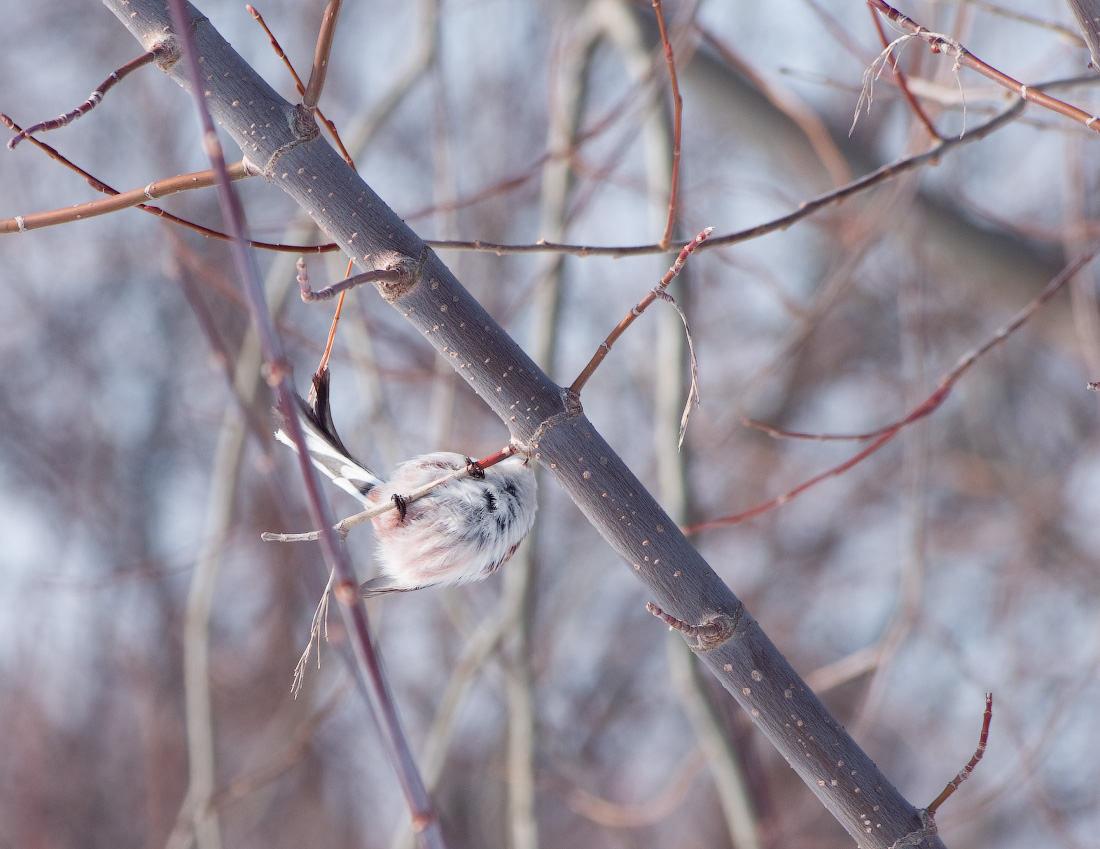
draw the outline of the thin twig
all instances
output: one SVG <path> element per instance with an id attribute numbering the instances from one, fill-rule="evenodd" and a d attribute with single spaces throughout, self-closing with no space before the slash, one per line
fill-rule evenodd
<path id="1" fill-rule="evenodd" d="M 895 9 L 882 0 L 866 0 L 870 5 L 911 36 L 925 41 L 932 53 L 945 53 L 953 56 L 957 65 L 969 67 L 1016 94 L 1024 100 L 1044 107 L 1077 122 L 1094 131 L 1100 132 L 1100 118 L 1046 94 L 1035 87 L 1024 84 L 982 61 L 958 42 L 945 35 L 932 32 Z"/>
<path id="2" fill-rule="evenodd" d="M 142 203 L 141 199 L 148 199 L 145 193 L 152 185 L 157 197 L 194 188 L 203 188 L 214 184 L 213 171 L 207 171 L 154 182 L 141 189 L 120 192 L 71 161 L 54 148 L 31 135 L 27 140 L 59 163 L 83 177 L 94 190 L 112 196 L 126 195 L 127 201 L 118 208 L 135 207 L 172 223 L 178 224 L 208 237 L 226 241 L 230 239 L 226 234 L 176 216 L 156 206 Z M 50 224 L 68 223 L 83 217 L 117 211 L 114 207 L 91 206 L 99 201 L 44 213 L 21 216 L 0 222 L 0 233 L 17 232 L 33 229 L 27 222 L 38 216 L 52 216 Z M 335 243 L 313 246 L 287 245 L 248 240 L 249 247 L 280 252 L 307 253 L 324 253 L 339 250 Z M 0 122 L 13 131 L 21 131 L 18 125 L 7 115 L 0 113 Z M 242 162 L 228 166 L 231 179 L 240 179 L 235 175 L 244 167 Z M 179 180 L 192 181 L 168 191 L 165 186 Z M 46 222 L 34 226 L 49 226 Z M 242 177 L 251 175 L 245 172 Z"/>
<path id="3" fill-rule="evenodd" d="M 876 452 L 910 424 L 932 414 L 944 401 L 953 387 L 978 359 L 1009 336 L 1025 323 L 1078 273 L 1100 250 L 1098 246 L 1070 263 L 1050 281 L 1041 293 L 984 342 L 963 355 L 952 369 L 940 379 L 935 390 L 920 404 L 903 418 L 869 434 L 861 434 L 851 438 L 867 438 L 878 435 L 871 444 L 846 461 L 809 479 L 774 499 L 738 514 L 697 524 L 685 529 L 685 533 L 691 534 L 739 523 L 786 503 L 822 481 L 841 474 Z"/>
<path id="4" fill-rule="evenodd" d="M 775 439 L 790 439 L 822 442 L 831 441 L 864 441 L 875 438 L 890 429 L 890 425 L 872 431 L 855 434 L 832 434 L 792 431 L 774 426 L 762 421 L 743 416 L 739 421 L 745 426 L 758 430 Z"/>
<path id="5" fill-rule="evenodd" d="M 320 290 L 314 291 L 309 286 L 308 277 L 304 274 L 305 264 L 301 262 L 298 266 L 298 275 L 297 279 L 300 289 L 302 300 L 307 303 L 314 303 L 329 300 L 346 291 L 356 286 L 368 283 L 398 283 L 407 278 L 408 272 L 403 268 L 376 269 L 351 276 L 328 286 Z"/>
<path id="6" fill-rule="evenodd" d="M 983 721 L 978 744 L 972 757 L 965 767 L 951 780 L 933 802 L 926 807 L 925 813 L 930 816 L 934 815 L 936 811 L 958 788 L 972 773 L 984 755 L 986 749 L 992 716 L 992 693 L 987 693 L 985 699 L 986 703 L 983 717 Z"/>
<path id="7" fill-rule="evenodd" d="M 792 212 L 755 226 L 723 235 L 710 237 L 700 249 L 705 250 L 737 244 L 788 228 L 827 206 L 837 203 L 895 177 L 929 163 L 937 161 L 956 148 L 984 138 L 1019 117 L 1025 106 L 1024 100 L 1016 100 L 1011 106 L 962 136 L 945 139 L 925 152 L 900 159 L 885 165 L 850 183 L 801 203 Z M 491 252 L 498 255 L 549 252 L 565 253 L 582 257 L 593 256 L 625 257 L 647 255 L 667 252 L 657 243 L 633 246 L 606 246 L 566 244 L 541 240 L 532 244 L 507 244 L 482 241 L 436 241 L 424 242 L 437 250 L 471 250 Z"/>
<path id="8" fill-rule="evenodd" d="M 611 332 L 573 383 L 569 391 L 575 395 L 579 395 L 584 386 L 608 354 L 615 342 L 646 308 L 658 298 L 672 300 L 665 290 L 673 279 L 679 274 L 687 259 L 707 238 L 713 232 L 713 228 L 706 228 L 682 249 L 675 262 L 657 285 L 639 301 Z"/>
<path id="9" fill-rule="evenodd" d="M 331 355 L 334 345 L 336 332 L 341 316 L 345 298 L 346 292 L 341 292 L 339 296 L 327 336 L 324 351 L 317 367 L 315 371 L 315 375 L 323 374 L 328 368 Z M 349 273 L 352 264 L 349 260 Z"/>
<path id="10" fill-rule="evenodd" d="M 246 8 L 265 32 L 277 57 L 282 60 L 294 80 L 297 93 L 304 97 L 306 88 L 273 32 L 267 25 L 259 11 L 249 4 Z M 345 147 L 335 126 L 323 113 L 320 109 L 315 107 L 313 112 L 330 133 L 338 150 L 348 163 L 352 165 L 352 157 Z"/>
<path id="11" fill-rule="evenodd" d="M 669 628 L 691 638 L 702 641 L 728 635 L 729 629 L 728 624 L 718 620 L 710 621 L 697 625 L 692 625 L 681 620 L 664 611 L 658 606 L 651 602 L 647 602 L 646 607 L 647 611 L 664 622 Z"/>
<path id="12" fill-rule="evenodd" d="M 673 52 L 666 27 L 661 0 L 652 0 L 652 5 L 655 11 L 670 81 L 673 107 L 672 160 L 667 224 L 664 233 L 659 243 L 664 249 L 668 248 L 677 214 L 677 206 L 680 172 L 682 117 L 682 98 L 679 89 Z"/>
<path id="13" fill-rule="evenodd" d="M 40 122 L 20 132 L 6 143 L 11 151 L 24 139 L 35 133 L 48 131 L 65 127 L 91 110 L 101 102 L 106 92 L 132 72 L 151 63 L 166 51 L 165 46 L 159 46 L 124 64 L 112 73 L 99 87 L 92 92 L 88 99 L 71 111 L 64 114 L 55 119 Z"/>
<path id="14" fill-rule="evenodd" d="M 326 117 L 316 105 L 320 91 L 312 99 L 306 94 L 307 89 L 273 32 L 267 25 L 262 16 L 253 6 L 247 5 L 247 9 L 265 32 L 277 57 L 281 59 L 294 80 L 297 93 L 303 97 L 303 103 L 311 108 L 329 132 L 343 158 L 353 170 L 357 170 L 352 157 L 344 145 L 335 124 Z M 326 68 L 339 10 L 339 2 L 332 2 L 326 9 L 319 36 L 313 74 L 309 83 L 313 85 L 317 69 L 318 60 L 324 44 L 324 61 Z M 328 367 L 343 306 L 345 293 L 341 292 L 331 323 L 324 351 L 314 375 L 321 375 Z M 299 284 L 305 275 L 304 259 L 300 258 L 297 264 Z M 349 278 L 354 265 L 350 258 L 344 277 Z M 316 87 L 323 87 L 323 71 Z"/>
<path id="15" fill-rule="evenodd" d="M 23 232 L 80 221 L 134 207 L 144 208 L 164 212 L 154 207 L 147 207 L 144 201 L 154 200 L 193 189 L 208 188 L 214 185 L 214 173 L 208 170 L 154 181 L 143 187 L 122 192 L 111 190 L 106 192 L 110 197 L 45 212 L 27 214 L 0 221 L 0 234 Z M 251 176 L 242 161 L 228 166 L 229 180 L 238 181 Z M 100 183 L 101 188 L 110 188 Z"/>
<path id="16" fill-rule="evenodd" d="M 909 88 L 905 74 L 900 69 L 898 60 L 890 50 L 888 58 L 899 88 L 904 98 L 914 113 L 933 139 L 939 140 L 943 138 Z M 889 49 L 890 43 L 880 17 L 872 6 L 868 5 L 868 9 L 878 32 L 884 48 Z"/>

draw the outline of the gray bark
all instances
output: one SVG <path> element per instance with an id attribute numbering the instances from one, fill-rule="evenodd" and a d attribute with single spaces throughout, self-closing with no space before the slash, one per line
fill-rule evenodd
<path id="1" fill-rule="evenodd" d="M 281 99 L 224 40 L 198 11 L 191 8 L 193 35 L 207 76 L 203 93 L 213 115 L 267 180 L 291 195 L 364 271 L 399 266 L 409 271 L 405 285 L 379 285 L 379 292 L 440 352 L 507 425 L 514 439 L 531 448 L 534 457 L 549 471 L 606 540 L 624 558 L 660 607 L 689 624 L 717 621 L 724 631 L 716 646 L 693 644 L 693 648 L 837 820 L 862 847 L 943 846 L 933 828 L 926 829 L 920 812 L 899 793 L 808 688 L 733 593 L 710 568 L 583 414 L 581 406 L 556 385 L 482 308 L 436 256 L 319 135 L 310 111 Z M 162 0 L 103 0 L 147 50 L 170 35 L 170 22 Z M 182 65 L 162 69 L 186 88 Z"/>

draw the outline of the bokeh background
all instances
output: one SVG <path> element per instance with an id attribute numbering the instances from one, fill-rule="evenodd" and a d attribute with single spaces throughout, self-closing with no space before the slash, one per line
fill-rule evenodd
<path id="1" fill-rule="evenodd" d="M 293 463 L 272 446 L 253 338 L 224 245 L 136 210 L 0 239 L 0 847 L 408 846 L 406 813 L 368 711 L 334 645 L 313 654 L 297 699 L 290 685 L 325 578 L 316 548 L 261 543 L 260 532 L 308 526 Z M 995 710 L 985 761 L 937 816 L 947 846 L 1090 847 L 1100 826 L 1100 397 L 1085 386 L 1100 377 L 1096 272 L 1089 268 L 960 379 L 942 405 L 861 464 L 750 520 L 696 534 L 695 543 L 834 712 L 912 802 L 926 805 L 972 755 L 988 690 Z M 659 302 L 629 330 L 584 392 L 586 412 L 674 516 L 686 526 L 737 515 L 854 456 L 866 442 L 776 439 L 743 420 L 810 434 L 861 434 L 902 418 L 923 401 L 961 356 L 987 340 L 1099 237 L 1094 132 L 1033 106 L 996 132 L 760 239 L 696 254 L 674 289 L 692 324 L 702 395 L 682 452 L 675 447 L 686 374 L 680 319 Z M 645 591 L 551 480 L 543 480 L 538 530 L 512 563 L 485 584 L 388 598 L 369 609 L 398 703 L 453 846 L 851 846 L 851 841 L 733 703 L 645 610 Z M 366 181 L 426 239 L 626 246 L 656 243 L 665 228 L 671 137 L 667 75 L 650 4 L 599 0 L 366 0 L 345 7 L 321 108 L 336 122 Z M 684 102 L 678 244 L 710 225 L 721 235 L 768 221 L 881 166 L 934 144 L 885 71 L 851 133 L 864 76 L 883 46 L 867 7 L 839 0 L 666 3 Z M 350 296 L 333 358 L 334 413 L 346 443 L 379 471 L 414 453 L 446 448 L 481 457 L 504 444 L 507 432 L 442 360 L 370 290 Z M 629 257 L 440 249 L 452 269 L 558 382 L 569 384 L 616 322 L 665 272 L 673 253 Z M 68 110 L 139 49 L 113 16 L 96 2 L 0 3 L 0 109 L 25 126 Z M 180 89 L 151 67 L 124 80 L 91 115 L 42 139 L 120 191 L 204 167 L 192 106 Z M 1063 2 L 913 2 L 901 10 L 1028 85 L 1080 77 L 1057 94 L 1091 112 L 1100 111 L 1096 76 Z M 973 130 L 1012 103 L 1006 91 L 916 42 L 897 47 L 913 91 L 945 139 Z M 89 185 L 27 143 L 0 155 L 0 219 L 93 200 Z M 323 346 L 332 309 L 298 301 L 291 253 L 258 255 L 303 392 Z M 254 179 L 239 185 L 255 237 L 288 244 L 325 242 L 277 190 Z M 290 78 L 242 4 L 208 0 L 200 8 L 275 88 L 294 99 Z M 305 75 L 323 3 L 270 0 L 259 9 Z M 168 197 L 162 208 L 217 229 L 221 222 L 212 191 Z M 343 277 L 343 260 L 310 256 L 313 285 Z M 369 530 L 356 530 L 348 544 L 364 578 L 371 574 Z M 334 490 L 335 512 L 352 513 L 355 502 Z"/>

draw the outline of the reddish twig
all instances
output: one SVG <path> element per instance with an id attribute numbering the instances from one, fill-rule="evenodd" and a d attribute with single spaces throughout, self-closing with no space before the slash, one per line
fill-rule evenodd
<path id="1" fill-rule="evenodd" d="M 847 199 L 897 176 L 938 160 L 957 147 L 982 139 L 1018 118 L 1026 104 L 1018 99 L 1014 104 L 963 136 L 944 139 L 925 152 L 897 160 L 838 188 L 801 203 L 792 212 L 755 226 L 708 239 L 702 250 L 737 244 L 788 228 L 828 206 Z M 559 243 L 540 240 L 533 244 L 506 244 L 480 240 L 468 241 L 429 240 L 425 242 L 434 249 L 485 251 L 499 255 L 553 252 L 570 254 L 582 257 L 593 256 L 627 257 L 662 253 L 666 250 L 657 243 L 633 246 L 605 246 Z"/>
<path id="2" fill-rule="evenodd" d="M 977 747 L 972 757 L 965 767 L 951 780 L 933 802 L 924 809 L 924 813 L 930 817 L 934 816 L 936 811 L 957 789 L 972 773 L 984 755 L 987 743 L 992 716 L 992 694 L 987 692 L 983 722 Z"/>
<path id="3" fill-rule="evenodd" d="M 685 533 L 694 533 L 735 524 L 756 516 L 787 502 L 824 480 L 842 474 L 880 449 L 907 426 L 933 413 L 944 401 L 953 387 L 978 359 L 1018 329 L 1077 274 L 1099 252 L 1100 248 L 1095 248 L 1069 264 L 1050 281 L 1041 293 L 983 343 L 964 354 L 952 369 L 940 379 L 935 390 L 920 404 L 905 417 L 874 432 L 847 437 L 852 440 L 876 437 L 871 444 L 846 461 L 809 479 L 774 499 L 738 514 L 693 525 L 685 529 Z M 806 435 L 799 435 L 804 438 L 813 438 Z"/>
<path id="4" fill-rule="evenodd" d="M 569 391 L 575 395 L 579 395 L 584 386 L 611 350 L 612 346 L 625 331 L 645 310 L 655 300 L 660 297 L 668 297 L 665 291 L 670 283 L 681 271 L 687 259 L 708 237 L 714 228 L 706 228 L 682 249 L 675 262 L 657 285 L 639 301 L 611 332 L 571 386 Z"/>
<path id="5" fill-rule="evenodd" d="M 267 25 L 259 11 L 249 4 L 246 8 L 265 32 L 277 57 L 282 60 L 294 80 L 297 93 L 304 98 L 307 89 L 272 31 Z M 329 132 L 343 158 L 354 168 L 351 156 L 343 144 L 335 125 L 327 118 L 319 108 L 314 107 L 315 114 Z"/>
<path id="6" fill-rule="evenodd" d="M 315 373 L 316 375 L 320 375 L 328 368 L 332 350 L 334 345 L 336 332 L 342 312 L 346 292 L 341 292 L 330 325 L 324 350 Z M 349 271 L 353 264 L 349 260 Z"/>
<path id="7" fill-rule="evenodd" d="M 956 64 L 970 68 L 1020 96 L 1024 101 L 1034 103 L 1082 124 L 1087 128 L 1100 132 L 1100 119 L 1080 109 L 1048 95 L 1034 87 L 1022 83 L 994 68 L 978 58 L 958 42 L 942 34 L 932 32 L 895 9 L 882 0 L 867 0 L 868 3 L 910 36 L 926 41 L 932 53 L 944 53 L 954 56 Z"/>
<path id="8" fill-rule="evenodd" d="M 943 138 L 908 87 L 906 76 L 901 70 L 897 59 L 890 50 L 888 58 L 899 89 L 907 103 L 934 140 L 939 140 Z M 884 48 L 889 50 L 890 43 L 880 18 L 873 7 L 869 3 L 868 7 Z"/>
<path id="9" fill-rule="evenodd" d="M 93 202 L 43 213 L 31 214 L 0 222 L 0 233 L 22 231 L 69 222 L 126 208 L 134 207 L 209 237 L 225 241 L 230 238 L 225 234 L 182 218 L 155 206 L 139 202 L 152 196 L 162 196 L 176 192 L 214 185 L 213 171 L 207 171 L 154 182 L 140 189 L 119 192 L 67 158 L 51 146 L 30 135 L 26 139 L 57 162 L 83 177 L 94 190 L 112 196 L 110 201 Z M 282 252 L 323 253 L 339 250 L 335 243 L 313 246 L 286 245 L 250 240 L 249 247 Z M 242 163 L 229 166 L 231 179 L 237 179 L 250 175 L 244 172 Z M 0 122 L 15 132 L 22 132 L 18 125 L 5 114 L 0 113 Z"/>
<path id="10" fill-rule="evenodd" d="M 668 35 L 660 0 L 652 0 L 652 5 L 655 11 L 669 76 L 673 103 L 673 143 L 668 214 L 666 228 L 659 243 L 665 250 L 669 246 L 676 217 L 680 171 L 682 120 L 682 99 L 679 89 L 673 51 Z"/>
<path id="11" fill-rule="evenodd" d="M 322 20 L 309 87 L 305 86 L 272 30 L 268 27 L 261 14 L 250 4 L 246 8 L 266 33 L 277 57 L 281 59 L 294 80 L 297 92 L 303 99 L 303 104 L 309 106 L 331 135 L 341 155 L 352 170 L 357 170 L 353 160 L 343 143 L 335 124 L 327 118 L 316 105 L 323 84 L 340 6 L 339 0 L 330 0 Z M 346 293 L 341 290 L 330 326 L 323 354 L 314 375 L 322 375 L 328 366 Z M 300 259 L 297 264 L 299 286 L 305 278 L 308 290 L 308 278 L 305 273 L 304 261 Z M 345 279 L 350 278 L 354 263 L 350 258 L 345 273 Z M 312 88 L 317 88 L 313 94 L 309 93 Z M 306 289 L 302 289 L 304 300 Z"/>
<path id="12" fill-rule="evenodd" d="M 698 388 L 698 364 L 692 336 L 686 315 L 674 298 L 665 291 L 672 281 L 681 271 L 688 258 L 707 238 L 714 229 L 707 227 L 682 249 L 676 260 L 662 279 L 619 323 L 600 346 L 592 358 L 571 386 L 569 392 L 575 397 L 579 395 L 584 386 L 608 354 L 615 342 L 654 300 L 660 299 L 671 303 L 676 310 L 684 326 L 689 353 L 691 382 L 679 429 L 679 446 L 683 444 L 692 406 L 700 404 Z"/>
<path id="13" fill-rule="evenodd" d="M 64 114 L 55 119 L 40 122 L 20 132 L 6 143 L 12 151 L 24 139 L 35 133 L 48 131 L 65 127 L 91 110 L 101 102 L 106 92 L 132 72 L 155 61 L 158 57 L 167 52 L 167 48 L 161 45 L 126 63 L 115 71 L 96 89 L 92 92 L 88 99 L 71 111 Z"/>

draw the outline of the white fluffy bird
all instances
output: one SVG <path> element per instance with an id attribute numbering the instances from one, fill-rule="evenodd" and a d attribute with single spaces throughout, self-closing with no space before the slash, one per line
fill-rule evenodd
<path id="1" fill-rule="evenodd" d="M 375 559 L 380 574 L 360 586 L 362 597 L 414 590 L 436 585 L 451 585 L 484 580 L 512 556 L 532 527 L 537 507 L 537 484 L 527 459 L 516 455 L 473 475 L 446 483 L 420 499 L 406 503 L 402 496 L 449 473 L 469 466 L 468 458 L 453 452 L 433 452 L 400 463 L 387 481 L 383 481 L 352 457 L 336 434 L 328 403 L 328 372 L 315 382 L 317 401 L 314 409 L 298 398 L 302 425 L 311 462 L 326 476 L 369 508 L 392 500 L 398 507 L 371 519 L 375 532 Z M 293 448 L 281 411 L 276 410 L 281 422 L 275 438 Z"/>

